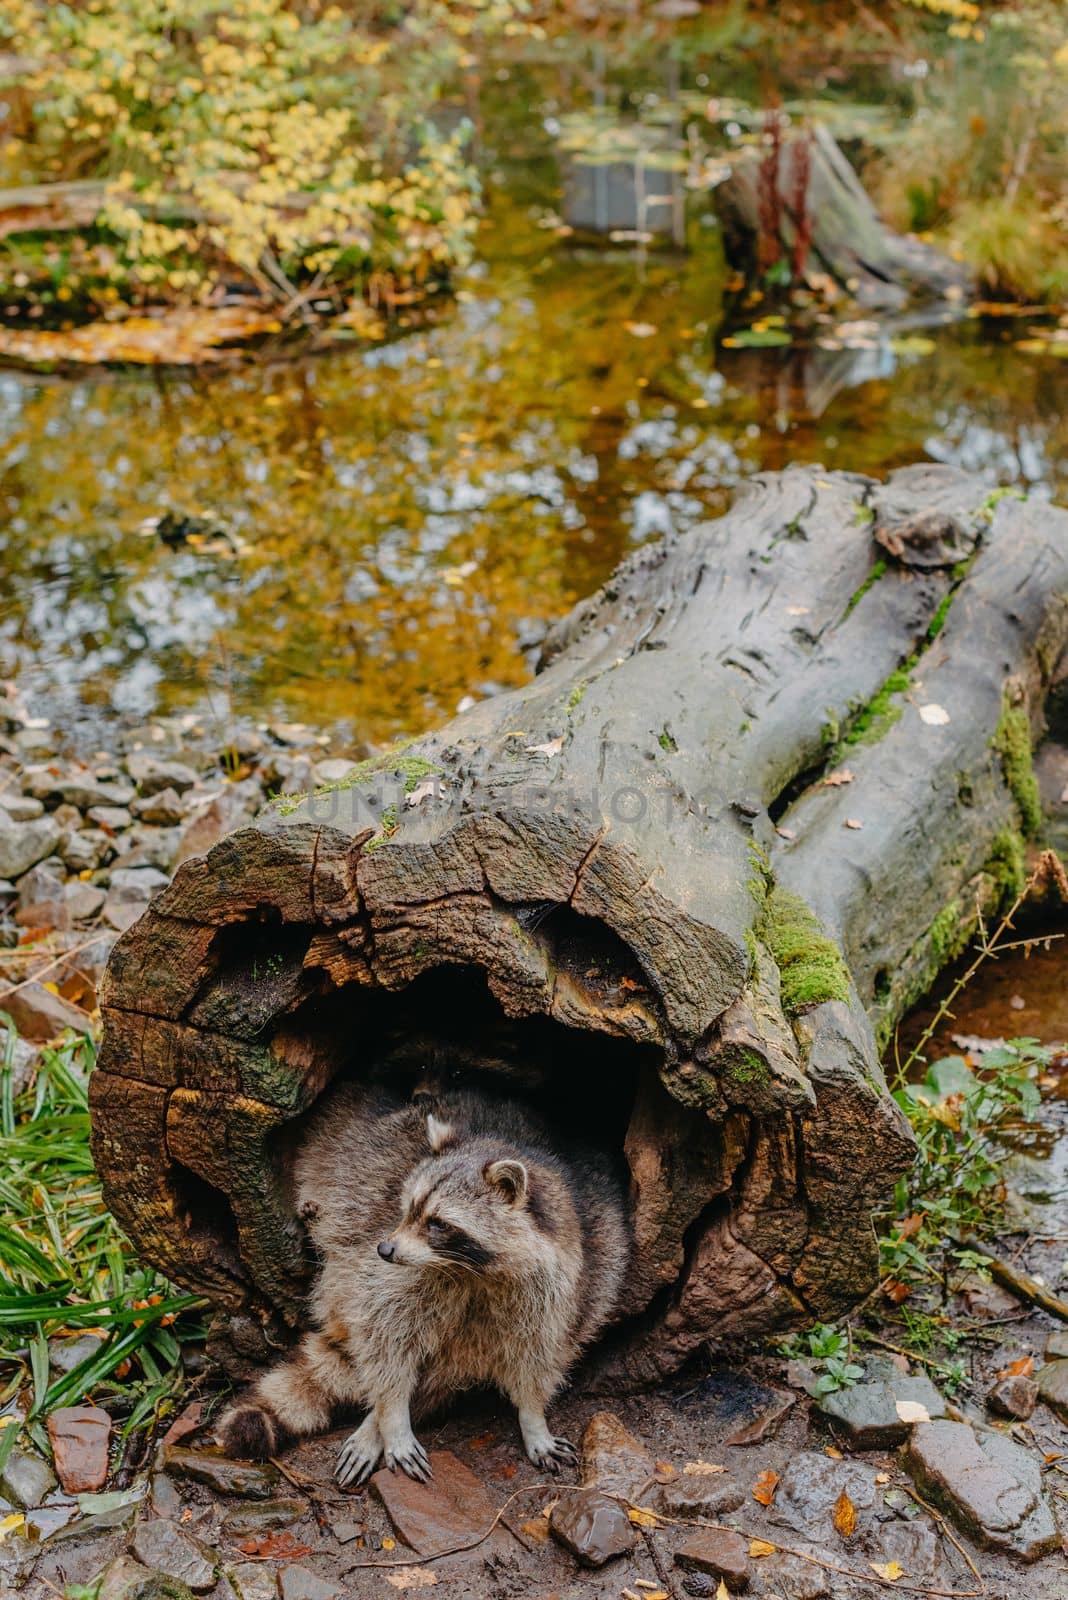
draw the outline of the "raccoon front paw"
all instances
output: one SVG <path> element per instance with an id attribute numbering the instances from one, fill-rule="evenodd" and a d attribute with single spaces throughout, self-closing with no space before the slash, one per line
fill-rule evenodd
<path id="1" fill-rule="evenodd" d="M 382 1442 L 373 1414 L 346 1439 L 340 1451 L 335 1472 L 336 1479 L 343 1488 L 358 1488 L 365 1484 L 377 1465 L 382 1453 Z"/>
<path id="2" fill-rule="evenodd" d="M 398 1468 L 417 1481 L 426 1482 L 432 1478 L 433 1474 L 427 1453 L 414 1434 L 410 1434 L 395 1445 L 385 1449 L 385 1465 L 395 1472 Z"/>
<path id="3" fill-rule="evenodd" d="M 575 1468 L 578 1463 L 578 1453 L 575 1446 L 565 1438 L 550 1436 L 543 1442 L 528 1448 L 528 1455 L 533 1464 L 541 1470 L 554 1475 L 561 1471 Z"/>

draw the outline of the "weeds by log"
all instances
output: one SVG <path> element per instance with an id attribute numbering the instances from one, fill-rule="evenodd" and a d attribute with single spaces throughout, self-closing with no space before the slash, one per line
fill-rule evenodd
<path id="1" fill-rule="evenodd" d="M 605 1381 L 642 1384 L 674 1370 L 693 1350 L 836 1314 L 870 1290 L 878 1263 L 870 1214 L 911 1158 L 911 1135 L 882 1078 L 871 1021 L 885 1030 L 965 936 L 975 903 L 996 899 L 1020 868 L 1030 742 L 1068 632 L 1068 516 L 1045 505 L 990 495 L 976 480 L 944 467 L 914 467 L 882 483 L 804 468 L 753 480 L 724 519 L 640 550 L 554 630 L 532 684 L 475 706 L 440 731 L 357 768 L 345 785 L 282 803 L 184 868 L 115 950 L 103 998 L 107 1031 L 93 1085 L 95 1150 L 111 1204 L 145 1256 L 219 1305 L 232 1349 L 261 1360 L 298 1325 L 309 1263 L 287 1188 L 290 1155 L 302 1115 L 336 1074 L 389 1070 L 403 1088 L 419 1069 L 397 1042 L 411 1033 L 463 1046 L 505 1085 L 519 1082 L 569 1125 L 616 1146 L 630 1169 L 636 1249 L 623 1320 L 600 1365 Z"/>

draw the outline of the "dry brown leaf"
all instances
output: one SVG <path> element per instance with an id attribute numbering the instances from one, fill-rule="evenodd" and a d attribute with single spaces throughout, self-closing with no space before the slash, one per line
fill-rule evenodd
<path id="1" fill-rule="evenodd" d="M 832 1459 L 839 1460 L 843 1459 L 843 1452 L 835 1446 L 825 1446 L 825 1454 Z"/>
<path id="2" fill-rule="evenodd" d="M 543 743 L 531 745 L 526 747 L 528 753 L 544 754 L 549 760 L 559 754 L 563 747 L 564 741 L 563 735 Z"/>
<path id="3" fill-rule="evenodd" d="M 849 1539 L 855 1534 L 857 1525 L 857 1515 L 856 1508 L 846 1490 L 842 1489 L 834 1506 L 833 1515 L 833 1524 L 835 1529 L 843 1539 Z"/>
<path id="4" fill-rule="evenodd" d="M 549 1536 L 549 1525 L 543 1516 L 539 1516 L 522 1523 L 519 1531 L 538 1543 L 547 1543 Z"/>
<path id="5" fill-rule="evenodd" d="M 654 1468 L 654 1475 L 658 1483 L 668 1483 L 674 1481 L 678 1476 L 678 1470 L 670 1463 L 666 1461 L 656 1461 Z"/>
<path id="6" fill-rule="evenodd" d="M 909 1424 L 930 1422 L 931 1418 L 926 1407 L 920 1402 L 905 1400 L 897 1400 L 894 1405 L 898 1416 L 901 1421 Z"/>
<path id="7" fill-rule="evenodd" d="M 727 1472 L 725 1466 L 698 1460 L 684 1464 L 683 1471 L 684 1475 L 691 1476 L 707 1476 Z"/>
<path id="8" fill-rule="evenodd" d="M 750 1557 L 764 1557 L 774 1554 L 776 1546 L 762 1539 L 755 1538 L 750 1541 L 749 1550 Z"/>
<path id="9" fill-rule="evenodd" d="M 883 1563 L 869 1562 L 870 1566 L 877 1576 L 892 1583 L 905 1575 L 904 1570 L 896 1560 Z"/>
<path id="10" fill-rule="evenodd" d="M 418 1566 L 387 1574 L 385 1581 L 398 1590 L 420 1589 L 435 1586 L 439 1581 L 438 1575 L 431 1568 Z"/>
<path id="11" fill-rule="evenodd" d="M 858 831 L 862 829 L 864 825 L 862 820 L 854 818 L 846 818 L 844 826 L 852 830 Z"/>
<path id="12" fill-rule="evenodd" d="M 654 1529 L 659 1526 L 659 1518 L 655 1513 L 647 1509 L 634 1506 L 629 1506 L 627 1514 L 630 1522 L 639 1528 Z"/>
<path id="13" fill-rule="evenodd" d="M 1027 1355 L 1012 1362 L 1003 1369 L 998 1371 L 997 1376 L 1000 1379 L 1016 1376 L 1028 1376 L 1033 1373 L 1035 1364 L 1034 1355 Z"/>
<path id="14" fill-rule="evenodd" d="M 759 1475 L 752 1487 L 753 1498 L 759 1503 L 765 1506 L 771 1506 L 780 1479 L 778 1474 L 771 1469 L 768 1469 Z"/>
<path id="15" fill-rule="evenodd" d="M 822 779 L 823 786 L 836 787 L 851 783 L 855 780 L 852 771 L 847 768 L 833 770 Z"/>
<path id="16" fill-rule="evenodd" d="M 887 1472 L 879 1472 L 874 1479 L 876 1485 L 883 1486 L 887 1484 L 891 1481 L 890 1474 Z"/>

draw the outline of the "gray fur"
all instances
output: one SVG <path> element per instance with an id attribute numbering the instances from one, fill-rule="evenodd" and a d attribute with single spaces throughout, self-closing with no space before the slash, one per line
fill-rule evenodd
<path id="1" fill-rule="evenodd" d="M 369 1415 L 342 1447 L 336 1475 L 345 1484 L 364 1482 L 381 1459 L 419 1479 L 429 1477 L 429 1463 L 411 1428 L 411 1408 L 426 1412 L 448 1396 L 476 1384 L 493 1383 L 515 1403 L 528 1456 L 551 1472 L 574 1459 L 574 1447 L 548 1430 L 544 1410 L 581 1351 L 609 1321 L 616 1306 L 630 1248 L 622 1185 L 605 1159 L 589 1152 L 563 1153 L 542 1122 L 523 1106 L 470 1091 L 449 1091 L 433 1099 L 433 1108 L 397 1104 L 382 1090 L 348 1083 L 333 1091 L 315 1113 L 295 1165 L 298 1207 L 322 1261 L 310 1302 L 317 1330 L 306 1334 L 293 1357 L 267 1374 L 221 1421 L 220 1435 L 227 1448 L 259 1455 L 326 1428 L 338 1405 L 366 1405 Z"/>

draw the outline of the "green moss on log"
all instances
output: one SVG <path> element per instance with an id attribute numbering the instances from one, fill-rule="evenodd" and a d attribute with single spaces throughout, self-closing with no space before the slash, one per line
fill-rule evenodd
<path id="1" fill-rule="evenodd" d="M 1025 841 L 1018 830 L 1006 828 L 999 831 L 992 843 L 990 853 L 984 869 L 994 880 L 998 887 L 1001 903 L 1014 899 L 1023 891 L 1027 874 Z"/>
<path id="2" fill-rule="evenodd" d="M 801 897 L 780 887 L 773 887 L 767 894 L 758 936 L 770 949 L 779 971 L 782 1008 L 787 1016 L 792 1017 L 830 1000 L 848 1001 L 851 991 L 851 981 L 841 952 Z"/>
<path id="3" fill-rule="evenodd" d="M 1000 756 L 1004 778 L 1018 809 L 1025 837 L 1032 837 L 1039 832 L 1043 821 L 1041 796 L 1034 771 L 1030 724 L 1026 709 L 1008 704 L 1006 700 L 993 740 L 994 747 Z"/>

